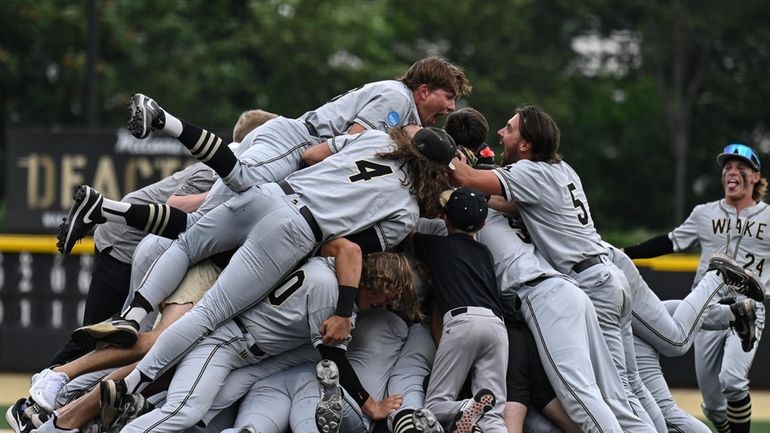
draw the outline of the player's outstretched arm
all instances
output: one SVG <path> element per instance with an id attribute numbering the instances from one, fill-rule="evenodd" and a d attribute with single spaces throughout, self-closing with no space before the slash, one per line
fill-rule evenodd
<path id="1" fill-rule="evenodd" d="M 454 186 L 459 187 L 465 186 L 472 187 L 487 195 L 503 195 L 502 187 L 498 178 L 491 170 L 478 170 L 473 168 L 456 157 L 452 162 L 455 169 L 449 172 L 449 177 L 450 181 Z"/>
<path id="2" fill-rule="evenodd" d="M 674 248 L 673 243 L 666 233 L 640 243 L 623 249 L 623 250 L 629 258 L 633 259 L 642 258 L 650 258 L 674 252 Z"/>
<path id="3" fill-rule="evenodd" d="M 337 345 L 346 341 L 350 335 L 352 326 L 351 319 L 360 281 L 363 261 L 361 248 L 355 243 L 345 238 L 338 238 L 325 243 L 321 249 L 321 256 L 335 257 L 335 265 L 339 288 L 339 296 L 335 315 L 326 320 L 322 325 L 320 330 L 324 337 L 324 344 L 331 345 Z"/>
<path id="4" fill-rule="evenodd" d="M 303 152 L 302 157 L 303 162 L 308 166 L 310 166 L 322 161 L 327 157 L 331 155 L 332 153 L 331 149 L 326 141 L 313 145 L 309 147 Z"/>

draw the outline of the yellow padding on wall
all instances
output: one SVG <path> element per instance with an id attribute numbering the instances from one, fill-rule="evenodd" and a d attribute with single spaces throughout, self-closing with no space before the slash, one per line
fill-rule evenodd
<path id="1" fill-rule="evenodd" d="M 0 235 L 0 252 L 7 253 L 29 252 L 30 253 L 58 253 L 56 246 L 57 241 L 55 236 L 45 235 L 9 235 Z M 94 250 L 94 242 L 92 237 L 86 237 L 74 246 L 71 254 L 92 254 Z"/>
<path id="2" fill-rule="evenodd" d="M 646 267 L 656 271 L 671 272 L 695 272 L 697 268 L 700 256 L 692 254 L 671 254 L 663 256 L 649 259 L 637 259 L 633 262 L 639 267 Z"/>

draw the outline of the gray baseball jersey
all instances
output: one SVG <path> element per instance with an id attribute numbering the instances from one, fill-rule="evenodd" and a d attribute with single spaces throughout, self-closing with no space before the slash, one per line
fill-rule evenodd
<path id="1" fill-rule="evenodd" d="M 141 204 L 164 203 L 173 195 L 188 195 L 207 191 L 215 181 L 215 175 L 213 171 L 202 163 L 196 163 L 161 180 L 124 196 L 121 201 Z M 107 251 L 110 256 L 124 263 L 131 263 L 132 256 L 137 245 L 148 233 L 118 223 L 109 222 L 97 226 L 94 235 L 95 247 L 100 251 Z"/>
<path id="2" fill-rule="evenodd" d="M 606 253 L 591 217 L 589 205 L 584 192 L 580 178 L 565 161 L 553 164 L 522 160 L 505 167 L 493 170 L 500 180 L 506 200 L 517 202 L 520 215 L 528 230 L 530 237 L 540 252 L 558 271 L 568 275 L 574 265 L 590 257 Z"/>
<path id="3" fill-rule="evenodd" d="M 677 252 L 696 244 L 701 246 L 700 260 L 693 286 L 700 282 L 708 266 L 708 261 L 713 253 L 720 252 L 731 256 L 741 265 L 757 274 L 766 286 L 770 281 L 770 272 L 764 272 L 766 262 L 770 257 L 770 235 L 767 228 L 770 223 L 770 208 L 764 201 L 744 209 L 739 213 L 723 199 L 696 206 L 684 222 L 668 234 Z M 696 374 L 704 402 L 704 411 L 713 422 L 725 421 L 727 401 L 736 401 L 745 398 L 749 392 L 748 371 L 752 363 L 759 340 L 748 354 L 741 350 L 739 337 L 729 331 L 703 331 L 697 335 L 695 340 L 696 362 Z M 757 339 L 760 339 L 764 323 L 764 305 L 757 303 Z M 725 297 L 731 291 L 726 289 L 720 294 Z"/>
<path id="4" fill-rule="evenodd" d="M 759 275 L 764 285 L 770 284 L 770 270 L 764 273 L 764 266 L 770 259 L 770 207 L 763 201 L 741 211 L 740 216 L 734 207 L 729 205 L 723 199 L 696 206 L 686 220 L 678 227 L 671 231 L 668 235 L 674 246 L 674 251 L 682 251 L 696 244 L 701 246 L 701 255 L 694 285 L 700 280 L 708 266 L 709 258 L 715 253 L 720 252 L 734 258 L 739 264 Z"/>
<path id="5" fill-rule="evenodd" d="M 345 134 L 355 122 L 366 128 L 387 131 L 391 128 L 408 124 L 421 125 L 418 111 L 411 91 L 404 83 L 394 80 L 386 80 L 366 84 L 335 97 L 331 101 L 316 109 L 303 114 L 299 119 L 311 125 L 317 132 L 317 137 L 328 138 Z"/>
<path id="6" fill-rule="evenodd" d="M 379 153 L 394 150 L 394 145 L 386 133 L 378 131 L 367 131 L 353 136 L 347 135 L 334 138 L 327 143 L 333 154 L 320 163 L 288 176 L 286 180 L 307 205 L 321 228 L 325 239 L 337 237 L 357 232 L 377 221 L 389 221 L 403 224 L 391 232 L 378 232 L 384 250 L 395 247 L 415 225 L 419 214 L 419 204 L 409 192 L 410 187 L 401 182 L 405 175 L 401 168 L 401 161 L 374 157 Z M 360 221 L 371 221 L 363 226 Z"/>
<path id="7" fill-rule="evenodd" d="M 335 98 L 317 109 L 306 113 L 298 119 L 279 118 L 270 120 L 250 134 L 242 141 L 242 146 L 246 146 L 246 150 L 239 150 L 239 164 L 222 180 L 232 191 L 239 192 L 255 184 L 280 180 L 303 166 L 302 153 L 308 146 L 345 133 L 356 122 L 368 129 L 387 131 L 393 127 L 411 124 L 420 124 L 418 113 L 411 92 L 404 84 L 397 81 L 382 81 L 365 85 Z"/>
<path id="8" fill-rule="evenodd" d="M 230 371 L 300 346 L 309 340 L 316 346 L 323 341 L 319 330 L 322 323 L 335 310 L 338 294 L 336 276 L 330 259 L 313 258 L 291 274 L 267 296 L 265 300 L 240 315 L 238 319 L 227 322 L 201 341 L 182 359 L 170 384 L 165 403 L 161 406 L 129 423 L 122 432 L 140 432 L 179 431 L 192 426 L 206 413 Z M 164 335 L 176 336 L 175 327 L 181 319 L 165 331 Z M 346 343 L 337 347 L 346 348 Z"/>

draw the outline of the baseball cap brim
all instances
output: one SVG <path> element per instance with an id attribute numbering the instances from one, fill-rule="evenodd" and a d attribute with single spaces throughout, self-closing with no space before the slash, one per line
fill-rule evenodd
<path id="1" fill-rule="evenodd" d="M 441 207 L 443 208 L 449 200 L 449 199 L 451 195 L 455 190 L 456 189 L 449 189 L 447 190 L 446 190 L 441 193 L 439 198 Z"/>
<path id="2" fill-rule="evenodd" d="M 751 167 L 756 171 L 760 171 L 760 167 L 761 167 L 759 159 L 756 153 L 750 147 L 743 144 L 735 143 L 734 144 L 730 144 L 724 148 L 722 153 L 717 156 L 717 160 L 720 167 L 723 167 L 725 163 L 731 159 L 737 159 L 742 161 Z"/>

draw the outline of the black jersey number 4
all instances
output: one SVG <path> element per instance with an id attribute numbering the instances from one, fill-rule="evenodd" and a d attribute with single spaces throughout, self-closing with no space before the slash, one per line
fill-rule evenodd
<path id="1" fill-rule="evenodd" d="M 366 160 L 359 160 L 355 162 L 359 172 L 349 178 L 351 182 L 368 181 L 376 177 L 392 174 L 393 172 L 390 166 Z"/>

